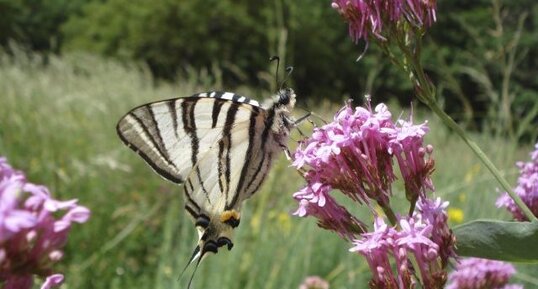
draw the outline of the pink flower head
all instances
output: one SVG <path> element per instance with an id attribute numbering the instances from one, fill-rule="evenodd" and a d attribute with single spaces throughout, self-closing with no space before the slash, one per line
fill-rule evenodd
<path id="1" fill-rule="evenodd" d="M 445 217 L 446 213 L 444 209 L 447 204 L 443 203 L 439 207 L 438 202 L 419 200 L 418 212 L 411 217 L 400 217 L 398 226 L 389 227 L 381 217 L 377 217 L 374 227 L 374 231 L 361 234 L 360 238 L 354 240 L 354 247 L 349 251 L 357 252 L 365 257 L 373 274 L 370 284 L 371 288 L 414 288 L 418 282 L 425 288 L 443 288 L 447 278 L 445 269 L 449 261 L 443 258 L 455 257 L 454 250 L 453 236 L 449 229 L 447 237 L 440 235 L 440 227 L 445 234 L 444 228 L 448 228 Z M 411 265 L 410 259 L 415 260 L 416 268 Z M 416 276 L 421 276 L 420 280 L 416 280 Z M 451 242 L 444 241 L 448 238 Z M 421 274 L 415 274 L 418 270 Z"/>
<path id="2" fill-rule="evenodd" d="M 345 20 L 349 25 L 349 34 L 356 43 L 360 39 L 368 40 L 370 34 L 377 39 L 384 40 L 386 39 L 382 31 L 388 26 L 395 26 L 403 22 L 408 22 L 412 27 L 423 28 L 431 26 L 436 20 L 436 0 L 333 0 L 332 6 Z"/>
<path id="3" fill-rule="evenodd" d="M 349 103 L 336 114 L 332 122 L 314 130 L 311 137 L 301 142 L 294 155 L 294 166 L 300 168 L 307 183 L 305 187 L 293 195 L 300 205 L 294 214 L 300 216 L 311 216 L 316 218 L 320 227 L 337 232 L 341 237 L 352 240 L 354 246 L 349 250 L 365 257 L 372 273 L 369 288 L 397 289 L 416 288 L 419 283 L 425 288 L 443 288 L 447 278 L 446 269 L 449 259 L 455 257 L 454 246 L 454 237 L 447 223 L 448 219 L 446 212 L 447 202 L 428 200 L 426 192 L 435 190 L 430 175 L 435 170 L 432 155 L 433 147 L 423 145 L 424 136 L 429 130 L 426 122 L 416 125 L 412 123 L 412 119 L 393 122 L 392 115 L 385 104 L 379 104 L 373 110 L 368 97 L 366 106 L 353 108 Z M 409 213 L 402 216 L 395 213 L 390 206 L 393 185 L 396 180 L 395 169 L 401 172 L 407 198 L 411 204 Z M 351 214 L 347 207 L 354 203 L 372 212 L 375 217 L 374 231 L 367 231 L 368 227 Z M 346 195 L 349 202 L 343 206 L 331 195 L 338 190 Z M 378 204 L 394 226 L 387 225 L 380 213 L 373 208 Z"/>
<path id="4" fill-rule="evenodd" d="M 504 289 L 513 288 L 524 288 L 520 285 L 509 285 L 507 284 L 511 276 L 515 274 L 515 268 L 509 263 L 499 261 L 476 258 L 468 258 L 461 260 L 453 272 L 448 275 L 448 284 L 447 289 L 473 289 L 496 288 Z"/>
<path id="5" fill-rule="evenodd" d="M 326 281 L 322 278 L 318 276 L 308 276 L 299 287 L 299 289 L 329 289 L 329 285 L 327 281 Z"/>
<path id="6" fill-rule="evenodd" d="M 409 288 L 411 281 L 408 277 L 409 273 L 406 267 L 402 272 L 405 270 L 406 277 L 395 275 L 392 269 L 390 259 L 394 254 L 395 249 L 397 251 L 395 240 L 397 236 L 397 231 L 392 227 L 388 227 L 382 218 L 376 218 L 373 232 L 361 234 L 361 238 L 354 241 L 355 246 L 350 249 L 351 252 L 357 252 L 365 257 L 369 265 L 373 276 L 370 282 L 370 288 Z M 403 279 L 409 282 L 402 282 Z M 402 260 L 400 257 L 398 260 Z"/>
<path id="7" fill-rule="evenodd" d="M 304 188 L 300 191 L 294 194 L 294 198 L 299 201 L 299 207 L 294 214 L 300 217 L 308 216 L 312 216 L 318 219 L 318 225 L 325 229 L 334 231 L 344 238 L 351 239 L 365 230 L 365 225 L 348 212 L 346 208 L 337 204 L 333 197 L 329 194 L 331 187 L 320 183 L 313 183 Z"/>
<path id="8" fill-rule="evenodd" d="M 414 218 L 424 224 L 432 224 L 432 229 L 430 239 L 439 246 L 439 255 L 442 267 L 444 268 L 448 264 L 449 258 L 455 258 L 456 254 L 454 249 L 455 243 L 455 237 L 448 225 L 448 216 L 446 210 L 448 206 L 448 202 L 443 202 L 439 197 L 435 200 L 424 198 L 420 198 L 417 204 L 417 209 L 414 214 Z"/>
<path id="9" fill-rule="evenodd" d="M 59 286 L 63 280 L 63 274 L 53 274 L 52 266 L 64 256 L 61 249 L 65 246 L 72 222 L 83 223 L 87 221 L 91 212 L 86 208 L 78 205 L 76 200 L 62 202 L 52 199 L 50 193 L 46 187 L 28 183 L 23 173 L 12 168 L 4 157 L 0 157 L 0 283 L 4 283 L 5 288 L 31 288 L 33 283 L 33 275 L 38 275 L 47 278 L 42 288 L 50 288 Z M 65 212 L 62 217 L 58 212 Z"/>
<path id="10" fill-rule="evenodd" d="M 531 152 L 531 160 L 528 162 L 517 162 L 516 165 L 519 168 L 520 174 L 518 178 L 517 185 L 514 190 L 521 198 L 526 205 L 528 206 L 535 216 L 538 216 L 538 143 L 536 143 L 534 152 Z M 505 207 L 513 215 L 514 219 L 521 221 L 527 221 L 527 219 L 513 200 L 512 200 L 505 191 L 497 200 L 496 203 L 497 207 Z"/>
<path id="11" fill-rule="evenodd" d="M 354 109 L 349 104 L 343 107 L 335 116 L 333 122 L 315 129 L 312 137 L 303 142 L 296 151 L 294 157 L 294 165 L 299 168 L 308 168 L 309 172 L 305 175 L 310 187 L 315 183 L 321 183 L 339 190 L 357 202 L 369 205 L 372 201 L 383 206 L 388 205 L 392 192 L 391 187 L 396 178 L 393 168 L 394 157 L 398 163 L 405 184 L 407 198 L 414 204 L 419 196 L 425 196 L 426 190 L 434 190 L 430 176 L 433 171 L 433 160 L 431 156 L 432 146 L 423 147 L 423 138 L 428 129 L 426 123 L 414 125 L 409 121 L 400 121 L 398 126 L 391 119 L 391 114 L 386 105 L 378 104 L 373 111 L 368 100 L 366 107 L 358 107 Z"/>
<path id="12" fill-rule="evenodd" d="M 398 127 L 391 139 L 389 146 L 389 152 L 393 154 L 396 158 L 405 184 L 406 194 L 407 199 L 413 203 L 417 200 L 419 196 L 425 198 L 426 190 L 433 191 L 434 187 L 430 177 L 434 170 L 434 166 L 435 162 L 431 156 L 434 148 L 430 145 L 424 147 L 423 144 L 424 135 L 430 130 L 427 126 L 427 122 L 417 125 L 413 125 L 411 121 L 398 120 Z"/>
<path id="13" fill-rule="evenodd" d="M 390 134 L 394 127 L 388 112 L 382 104 L 377 107 L 376 111 L 372 111 L 369 103 L 367 108 L 358 107 L 354 110 L 348 104 L 336 114 L 334 121 L 320 128 L 316 128 L 311 138 L 305 141 L 296 151 L 294 165 L 299 168 L 306 165 L 312 170 L 307 177 L 310 181 L 317 179 L 333 188 L 338 189 L 356 201 L 369 204 L 371 199 L 387 204 L 391 191 L 391 184 L 396 178 L 392 170 L 391 156 L 387 149 L 390 139 Z"/>

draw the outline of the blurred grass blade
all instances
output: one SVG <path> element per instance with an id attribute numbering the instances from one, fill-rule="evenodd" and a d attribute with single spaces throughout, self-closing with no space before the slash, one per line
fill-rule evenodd
<path id="1" fill-rule="evenodd" d="M 461 256 L 486 258 L 514 262 L 538 262 L 538 222 L 512 222 L 489 220 L 477 220 L 455 227 L 453 230 L 456 237 L 457 254 Z"/>

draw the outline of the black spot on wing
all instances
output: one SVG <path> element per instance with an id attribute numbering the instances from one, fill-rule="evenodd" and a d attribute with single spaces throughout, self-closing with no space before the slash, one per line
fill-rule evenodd
<path id="1" fill-rule="evenodd" d="M 243 102 L 247 103 L 251 100 L 245 97 L 242 98 L 244 98 L 243 101 L 240 101 L 241 96 L 237 95 L 238 94 L 233 94 L 232 99 L 232 101 L 237 102 Z"/>

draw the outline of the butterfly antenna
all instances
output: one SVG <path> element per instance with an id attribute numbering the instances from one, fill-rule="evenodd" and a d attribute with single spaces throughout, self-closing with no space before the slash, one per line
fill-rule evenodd
<path id="1" fill-rule="evenodd" d="M 188 284 L 187 289 L 190 289 L 191 287 L 192 282 L 196 272 L 199 266 L 200 262 L 202 258 L 200 256 L 197 261 L 195 267 Z"/>
<path id="2" fill-rule="evenodd" d="M 277 65 L 276 66 L 275 76 L 276 82 L 276 87 L 279 87 L 279 79 L 278 77 L 279 73 L 279 68 L 280 58 L 277 56 L 271 56 L 269 60 L 270 62 L 275 61 L 276 61 Z"/>
<path id="3" fill-rule="evenodd" d="M 286 76 L 280 85 L 280 91 L 284 86 L 285 82 L 289 79 L 293 71 L 293 66 L 289 66 L 286 68 L 286 72 L 287 72 Z"/>
<path id="4" fill-rule="evenodd" d="M 198 258 L 200 258 L 201 253 L 200 250 L 200 246 L 196 246 L 196 247 L 194 250 L 192 255 L 178 278 L 178 282 L 179 281 L 185 272 L 188 267 Z"/>

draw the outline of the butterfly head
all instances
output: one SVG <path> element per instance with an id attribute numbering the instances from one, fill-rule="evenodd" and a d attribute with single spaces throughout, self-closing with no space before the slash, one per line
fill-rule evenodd
<path id="1" fill-rule="evenodd" d="M 279 90 L 275 98 L 275 104 L 276 106 L 285 108 L 289 111 L 291 111 L 295 105 L 296 99 L 296 95 L 292 88 L 284 88 L 280 90 Z"/>

